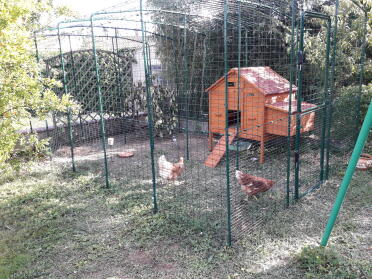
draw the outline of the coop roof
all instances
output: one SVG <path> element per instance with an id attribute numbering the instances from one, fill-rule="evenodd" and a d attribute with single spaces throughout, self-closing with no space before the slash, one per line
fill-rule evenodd
<path id="1" fill-rule="evenodd" d="M 269 67 L 247 67 L 243 68 L 240 68 L 240 76 L 246 81 L 251 84 L 255 87 L 265 95 L 277 94 L 284 93 L 289 91 L 290 85 L 289 81 L 287 80 Z M 206 91 L 209 92 L 219 84 L 224 81 L 224 77 L 222 77 L 209 87 Z M 238 68 L 233 68 L 228 72 L 228 76 L 234 74 L 238 74 Z M 292 88 L 293 91 L 297 91 L 297 87 L 293 85 Z"/>
<path id="2" fill-rule="evenodd" d="M 289 102 L 275 102 L 277 103 L 269 104 L 264 105 L 269 108 L 270 108 L 287 113 L 289 110 Z M 307 110 L 314 109 L 317 107 L 315 104 L 308 103 L 306 102 L 302 102 L 301 105 L 301 110 L 303 111 Z M 297 112 L 297 101 L 295 100 L 291 102 L 291 113 L 293 114 Z"/>

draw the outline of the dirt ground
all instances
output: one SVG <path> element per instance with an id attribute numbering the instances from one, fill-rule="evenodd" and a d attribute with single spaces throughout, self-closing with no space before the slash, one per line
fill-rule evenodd
<path id="1" fill-rule="evenodd" d="M 176 186 L 156 177 L 158 205 L 162 209 L 174 214 L 177 218 L 186 216 L 196 222 L 201 223 L 206 223 L 206 227 L 215 227 L 214 233 L 223 241 L 227 234 L 226 229 L 226 161 L 224 156 L 216 168 L 205 167 L 204 162 L 209 155 L 208 140 L 205 134 L 190 133 L 190 134 L 182 133 L 163 138 L 155 138 L 154 147 L 154 163 L 157 174 L 157 159 L 164 154 L 169 161 L 176 162 L 182 156 L 186 158 L 186 168 L 180 179 L 176 182 Z M 257 142 L 253 142 L 249 149 L 239 151 L 230 151 L 229 167 L 233 215 L 232 222 L 234 238 L 238 239 L 245 234 L 250 232 L 261 223 L 283 209 L 286 204 L 287 191 L 289 198 L 293 200 L 294 168 L 292 157 L 291 173 L 289 186 L 287 190 L 287 139 L 283 137 L 273 139 L 265 144 L 265 164 L 259 164 L 260 149 Z M 140 130 L 134 133 L 123 134 L 111 137 L 115 143 L 107 148 L 108 166 L 110 179 L 110 183 L 119 185 L 140 184 L 146 189 L 152 189 L 152 181 L 150 143 L 147 134 L 147 130 Z M 310 136 L 303 148 L 301 156 L 300 182 L 302 186 L 300 195 L 318 183 L 320 171 L 319 162 L 319 141 Z M 75 147 L 74 152 L 77 169 L 88 169 L 103 170 L 103 154 L 101 141 L 97 141 Z M 275 181 L 274 187 L 267 192 L 259 195 L 257 199 L 248 198 L 242 191 L 235 177 L 235 170 L 237 166 L 244 172 Z M 56 151 L 55 161 L 69 163 L 71 154 L 69 147 L 64 147 Z M 133 157 L 124 159 L 117 157 L 122 151 L 130 151 L 134 153 Z M 187 145 L 189 150 L 187 155 Z"/>

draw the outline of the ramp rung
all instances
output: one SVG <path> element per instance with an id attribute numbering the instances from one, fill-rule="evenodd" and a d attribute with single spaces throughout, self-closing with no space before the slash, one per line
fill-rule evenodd
<path id="1" fill-rule="evenodd" d="M 216 167 L 226 152 L 226 143 L 225 136 L 222 136 L 209 155 L 206 160 L 204 164 L 209 167 Z M 236 130 L 232 131 L 234 132 L 229 133 L 229 139 L 228 137 L 229 144 L 231 144 L 237 135 Z"/>

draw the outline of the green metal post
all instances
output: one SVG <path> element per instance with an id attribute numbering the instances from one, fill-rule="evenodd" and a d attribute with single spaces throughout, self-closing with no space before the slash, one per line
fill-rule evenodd
<path id="1" fill-rule="evenodd" d="M 70 53 L 72 68 L 73 77 L 74 85 L 74 90 L 77 90 L 77 88 L 76 73 L 74 57 L 72 49 L 71 38 L 70 34 L 68 37 L 69 43 Z M 82 121 L 81 112 L 80 110 L 78 114 L 79 120 L 79 122 L 82 135 L 83 133 L 83 128 Z"/>
<path id="2" fill-rule="evenodd" d="M 111 37 L 112 54 L 113 56 L 113 63 L 115 67 L 115 77 L 116 85 L 115 89 L 117 96 L 119 96 L 118 85 L 119 87 L 118 78 L 118 70 L 117 72 L 118 64 L 118 59 L 117 54 L 115 50 L 115 37 Z"/>
<path id="3" fill-rule="evenodd" d="M 239 114 L 241 110 L 240 109 L 240 99 L 241 87 L 240 89 L 241 79 L 240 75 L 241 69 L 241 3 L 239 0 L 238 5 L 238 89 L 237 108 L 238 112 L 237 113 L 237 121 L 236 129 L 238 138 L 239 138 L 240 122 L 240 116 Z M 239 168 L 239 140 L 236 146 L 236 169 L 238 170 Z"/>
<path id="4" fill-rule="evenodd" d="M 248 33 L 246 29 L 245 30 L 245 65 L 243 66 L 247 67 L 249 66 L 248 63 L 248 59 L 249 61 L 248 56 Z"/>
<path id="5" fill-rule="evenodd" d="M 206 60 L 207 46 L 206 42 L 207 36 L 203 38 L 203 49 L 202 64 L 201 89 L 201 96 L 200 101 L 199 112 L 200 116 L 202 116 L 204 111 L 203 106 L 204 108 L 204 90 L 206 89 L 205 86 L 205 72 Z"/>
<path id="6" fill-rule="evenodd" d="M 110 187 L 109 178 L 109 172 L 107 156 L 106 137 L 105 122 L 104 117 L 103 98 L 101 90 L 100 76 L 100 72 L 98 59 L 97 55 L 95 37 L 93 22 L 94 13 L 90 16 L 92 44 L 93 52 L 95 66 L 95 70 L 97 85 L 97 91 L 99 102 L 100 127 L 101 141 L 103 150 L 104 158 L 105 184 L 108 189 Z"/>
<path id="7" fill-rule="evenodd" d="M 73 172 L 77 171 L 76 170 L 75 162 L 74 157 L 74 141 L 72 129 L 71 120 L 71 110 L 69 107 L 67 113 L 68 128 L 68 132 L 70 144 L 71 153 L 72 167 Z M 68 92 L 67 81 L 67 77 L 65 67 L 63 54 L 62 49 L 60 33 L 60 23 L 57 24 L 58 34 L 59 49 L 60 55 L 61 63 L 63 75 L 63 83 L 64 93 L 67 94 Z"/>
<path id="8" fill-rule="evenodd" d="M 32 33 L 34 34 L 34 40 L 35 50 L 36 62 L 39 63 L 40 61 L 38 47 L 37 41 L 36 32 Z M 47 136 L 48 138 L 50 134 L 49 133 L 49 129 L 48 122 L 49 121 L 45 120 L 45 124 Z"/>
<path id="9" fill-rule="evenodd" d="M 301 119 L 302 105 L 301 107 L 302 99 L 302 86 L 303 70 L 302 59 L 298 59 L 298 79 L 297 102 L 296 125 L 296 130 L 295 153 L 295 189 L 294 196 L 295 200 L 299 200 L 299 179 L 300 161 L 299 156 L 300 158 L 300 142 L 301 138 L 300 134 L 301 128 Z M 305 15 L 302 13 L 300 23 L 300 33 L 299 50 L 298 55 L 303 55 L 304 43 L 304 29 Z"/>
<path id="10" fill-rule="evenodd" d="M 157 196 L 156 181 L 155 161 L 154 158 L 154 145 L 153 122 L 153 114 L 152 99 L 152 95 L 150 90 L 151 84 L 151 77 L 149 73 L 147 57 L 146 41 L 143 18 L 143 5 L 142 0 L 140 0 L 140 15 L 141 19 L 142 39 L 143 52 L 145 73 L 146 89 L 147 102 L 148 118 L 148 126 L 150 141 L 151 167 L 152 165 L 152 176 L 153 198 L 153 209 L 154 213 L 158 212 Z"/>
<path id="11" fill-rule="evenodd" d="M 359 94 L 357 95 L 356 114 L 356 131 L 357 131 L 360 124 L 361 118 L 361 109 L 360 111 L 361 102 L 362 88 L 364 77 L 364 70 L 365 64 L 366 48 L 367 44 L 366 40 L 367 34 L 368 14 L 367 11 L 363 10 L 365 15 L 364 22 L 364 26 L 363 39 L 361 51 L 360 64 L 359 85 Z"/>
<path id="12" fill-rule="evenodd" d="M 300 36 L 299 55 L 303 56 L 298 60 L 300 60 L 298 80 L 298 90 L 296 124 L 296 135 L 295 168 L 295 199 L 299 199 L 299 183 L 300 157 L 299 159 L 300 151 L 300 143 L 301 137 L 300 133 L 301 129 L 302 104 L 302 94 L 303 86 L 302 88 L 303 71 L 302 67 L 304 46 L 304 26 L 306 17 L 318 18 L 327 21 L 327 30 L 326 53 L 325 62 L 324 85 L 324 89 L 322 109 L 322 120 L 321 139 L 320 162 L 320 183 L 324 182 L 324 163 L 325 141 L 326 130 L 327 120 L 327 108 L 329 100 L 329 61 L 330 49 L 331 27 L 331 18 L 327 15 L 315 12 L 306 12 L 301 15 Z"/>
<path id="13" fill-rule="evenodd" d="M 186 98 L 186 149 L 186 160 L 189 160 L 189 96 L 191 93 L 188 87 L 189 81 L 189 71 L 188 62 L 187 41 L 187 19 L 185 14 L 184 17 L 184 32 L 183 37 L 184 35 L 183 42 L 183 52 L 184 62 L 183 60 L 184 66 L 184 95 Z"/>
<path id="14" fill-rule="evenodd" d="M 293 87 L 295 71 L 295 64 L 294 66 L 295 61 L 294 57 L 295 51 L 295 44 L 294 40 L 296 20 L 296 6 L 297 0 L 292 0 L 292 7 L 291 30 L 291 40 L 290 63 L 290 86 L 289 90 L 290 94 L 289 97 L 288 120 L 287 153 L 287 175 L 286 180 L 287 178 L 286 185 L 286 207 L 288 207 L 290 203 L 290 182 L 291 160 L 291 125 L 292 105 L 292 101 Z"/>
<path id="15" fill-rule="evenodd" d="M 346 194 L 356 166 L 363 149 L 372 125 L 372 101 L 371 101 L 365 118 L 356 143 L 347 168 L 344 177 L 342 181 L 334 204 L 326 227 L 320 245 L 324 247 L 327 245 L 328 241 L 336 220 L 342 204 L 344 200 Z"/>
<path id="16" fill-rule="evenodd" d="M 118 31 L 116 27 L 115 30 L 115 38 L 116 56 L 117 60 L 116 58 L 117 63 L 116 68 L 117 77 L 116 78 L 118 86 L 118 96 L 120 96 L 120 94 L 124 93 L 122 89 L 122 78 L 121 69 L 119 61 L 118 53 L 119 49 L 118 44 Z M 124 141 L 126 144 L 126 136 L 125 134 Z M 125 110 L 124 106 L 123 104 L 123 107 Z"/>
<path id="17" fill-rule="evenodd" d="M 151 52 L 150 46 L 146 41 L 147 60 L 148 62 L 148 69 L 149 75 L 151 78 L 152 80 L 153 76 L 152 71 L 152 67 Z"/>
<path id="18" fill-rule="evenodd" d="M 176 52 L 176 46 L 174 40 L 171 41 L 174 59 L 174 64 L 173 62 L 174 67 L 174 71 L 175 75 L 174 76 L 174 80 L 176 91 L 176 103 L 178 104 L 180 103 L 180 99 L 179 92 L 180 92 L 179 87 L 179 80 L 178 66 L 179 66 L 177 53 Z M 177 113 L 178 121 L 178 131 L 182 130 L 181 129 L 180 124 L 180 117 L 181 119 L 180 112 L 182 110 L 178 109 Z M 176 38 L 175 31 L 174 27 L 173 30 L 173 37 Z"/>
<path id="19" fill-rule="evenodd" d="M 73 134 L 71 124 L 71 117 L 72 113 L 71 112 L 71 108 L 68 108 L 67 114 L 68 126 L 69 136 L 71 147 L 71 153 L 73 165 L 72 166 L 74 173 L 76 170 L 74 159 L 74 147 Z"/>
<path id="20" fill-rule="evenodd" d="M 327 30 L 326 53 L 325 65 L 324 90 L 323 102 L 325 105 L 323 109 L 322 120 L 323 120 L 321 134 L 321 142 L 320 163 L 320 182 L 322 183 L 324 180 L 324 171 L 325 153 L 325 149 L 326 131 L 328 111 L 329 101 L 329 63 L 331 36 L 331 18 L 329 17 L 327 21 L 328 30 Z"/>
<path id="21" fill-rule="evenodd" d="M 120 94 L 124 93 L 121 89 L 121 83 L 122 83 L 121 79 L 119 53 L 118 43 L 118 39 L 117 28 L 114 29 L 115 33 L 115 37 L 112 37 L 112 49 L 113 57 L 115 68 L 116 91 L 117 96 L 120 96 L 119 100 L 115 100 L 116 103 L 117 101 L 120 105 L 120 111 L 117 111 L 118 107 L 116 106 L 114 111 L 117 115 L 119 112 L 122 117 L 122 113 L 121 110 L 125 111 L 129 108 L 125 108 L 124 105 L 125 96 Z M 127 142 L 127 133 L 124 128 L 123 132 L 124 134 L 124 144 L 128 143 Z M 132 106 L 132 116 L 134 116 L 134 110 Z M 115 50 L 116 47 L 116 52 Z"/>
<path id="22" fill-rule="evenodd" d="M 334 23 L 333 34 L 333 49 L 331 65 L 330 89 L 329 93 L 328 114 L 327 118 L 328 122 L 327 129 L 326 144 L 325 173 L 324 176 L 325 180 L 328 180 L 329 176 L 329 169 L 330 143 L 331 137 L 332 115 L 332 100 L 334 95 L 335 79 L 335 64 L 337 52 L 337 42 L 338 24 L 339 2 L 339 0 L 336 0 L 335 7 Z"/>
<path id="23" fill-rule="evenodd" d="M 226 153 L 226 195 L 227 217 L 227 246 L 231 246 L 232 242 L 231 213 L 231 203 L 230 199 L 231 195 L 230 182 L 230 171 L 229 164 L 230 166 L 229 157 L 229 140 L 228 117 L 228 61 L 227 57 L 228 53 L 227 37 L 228 33 L 227 34 L 228 6 L 228 0 L 224 0 L 224 67 L 225 89 L 225 131 Z"/>

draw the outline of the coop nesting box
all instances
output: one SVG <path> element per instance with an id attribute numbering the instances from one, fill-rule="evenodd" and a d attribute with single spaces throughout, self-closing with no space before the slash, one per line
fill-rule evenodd
<path id="1" fill-rule="evenodd" d="M 238 68 L 232 68 L 228 73 L 228 120 L 230 137 L 228 142 L 232 142 L 236 136 L 243 138 L 260 142 L 260 163 L 264 163 L 264 142 L 276 136 L 288 136 L 288 119 L 290 87 L 290 82 L 269 67 L 248 67 L 240 69 L 240 79 Z M 225 152 L 221 145 L 226 144 L 222 138 L 219 143 L 212 149 L 213 136 L 225 133 L 226 118 L 225 107 L 225 78 L 221 77 L 205 91 L 209 93 L 209 146 L 212 151 L 205 164 L 212 167 L 216 166 Z M 315 112 L 309 112 L 301 117 L 301 132 L 306 132 L 314 129 Z M 293 136 L 296 132 L 296 112 L 297 105 L 296 101 L 292 101 L 290 135 Z M 316 107 L 314 104 L 302 102 L 302 110 L 308 110 Z M 294 85 L 292 88 L 293 95 L 291 100 L 295 100 L 295 93 L 297 89 Z M 239 125 L 238 131 L 235 125 Z"/>

